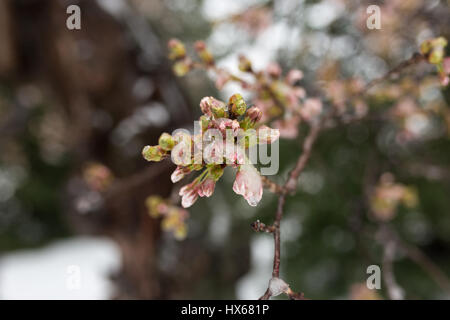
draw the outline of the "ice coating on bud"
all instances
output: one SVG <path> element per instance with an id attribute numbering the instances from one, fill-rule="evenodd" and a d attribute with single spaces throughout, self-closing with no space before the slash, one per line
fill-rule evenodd
<path id="1" fill-rule="evenodd" d="M 213 97 L 205 97 L 201 99 L 200 104 L 200 108 L 203 114 L 209 116 L 213 115 L 212 114 L 211 109 L 212 101 Z"/>
<path id="2" fill-rule="evenodd" d="M 261 178 L 258 172 L 254 166 L 250 164 L 251 165 L 241 165 L 237 174 L 233 187 L 234 192 L 243 196 L 247 201 L 249 205 L 254 206 L 258 204 L 262 197 L 263 191 L 263 187 Z"/>
<path id="3" fill-rule="evenodd" d="M 187 208 L 193 205 L 197 199 L 198 197 L 197 187 L 194 181 L 193 183 L 186 185 L 180 189 L 179 195 L 182 197 L 182 204 L 183 208 Z"/>
<path id="4" fill-rule="evenodd" d="M 215 183 L 216 183 L 213 178 L 209 177 L 208 177 L 201 183 L 198 189 L 198 195 L 201 197 L 209 197 L 213 194 L 215 187 Z"/>
<path id="5" fill-rule="evenodd" d="M 251 121 L 256 122 L 260 121 L 260 120 L 262 117 L 262 112 L 258 107 L 254 106 L 252 107 L 251 107 L 246 111 L 246 115 Z"/>
<path id="6" fill-rule="evenodd" d="M 169 58 L 173 60 L 182 59 L 186 56 L 186 50 L 184 45 L 180 40 L 176 39 L 170 39 L 168 43 L 168 47 L 170 52 L 169 54 Z"/>
<path id="7" fill-rule="evenodd" d="M 272 296 L 277 296 L 288 291 L 289 289 L 289 285 L 283 280 L 277 277 L 273 277 L 269 282 L 269 290 Z"/>
<path id="8" fill-rule="evenodd" d="M 167 151 L 169 151 L 174 148 L 175 142 L 171 135 L 167 133 L 162 133 L 158 141 L 159 146 L 164 150 Z"/>
<path id="9" fill-rule="evenodd" d="M 209 97 L 203 97 L 200 103 L 200 107 L 203 113 L 208 116 L 213 116 L 216 118 L 222 118 L 227 116 L 227 108 L 224 102 L 218 100 L 213 97 L 209 96 Z"/>
<path id="10" fill-rule="evenodd" d="M 220 118 L 215 121 L 216 128 L 217 127 L 222 133 L 222 134 L 226 135 L 226 131 L 227 129 L 231 129 L 233 133 L 233 136 L 236 136 L 240 127 L 240 125 L 238 121 L 227 118 Z"/>
<path id="11" fill-rule="evenodd" d="M 187 167 L 178 166 L 174 171 L 171 176 L 171 180 L 174 184 L 175 183 L 179 181 L 185 177 L 185 176 L 191 172 L 191 169 Z"/>
<path id="12" fill-rule="evenodd" d="M 224 118 L 228 116 L 228 110 L 225 104 L 220 101 L 213 99 L 218 102 L 211 105 L 211 110 L 213 115 L 216 119 L 219 118 Z"/>
<path id="13" fill-rule="evenodd" d="M 231 111 L 234 115 L 239 116 L 243 115 L 245 112 L 247 107 L 242 95 L 238 94 L 235 94 L 231 96 L 229 100 L 229 104 L 231 107 Z"/>
<path id="14" fill-rule="evenodd" d="M 148 145 L 143 148 L 142 153 L 143 157 L 148 161 L 161 161 L 165 154 L 164 150 L 162 150 L 162 148 L 158 146 L 150 146 Z"/>

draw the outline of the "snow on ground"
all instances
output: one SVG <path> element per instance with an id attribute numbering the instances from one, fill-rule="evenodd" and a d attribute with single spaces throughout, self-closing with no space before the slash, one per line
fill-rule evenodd
<path id="1" fill-rule="evenodd" d="M 109 273 L 117 269 L 120 263 L 120 252 L 114 242 L 106 238 L 76 237 L 70 239 L 57 242 L 41 249 L 25 250 L 4 255 L 0 257 L 0 299 L 108 299 L 112 291 L 112 286 L 108 279 Z"/>

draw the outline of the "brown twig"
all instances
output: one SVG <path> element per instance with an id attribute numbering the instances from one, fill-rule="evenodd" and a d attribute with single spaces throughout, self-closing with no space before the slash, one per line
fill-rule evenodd
<path id="1" fill-rule="evenodd" d="M 387 226 L 383 224 L 380 227 L 377 237 L 379 241 L 383 246 L 383 257 L 382 261 L 383 271 L 383 279 L 385 284 L 387 288 L 387 292 L 391 300 L 404 300 L 404 291 L 398 284 L 396 280 L 393 268 L 393 264 L 397 247 L 397 242 L 391 237 Z"/>
<path id="2" fill-rule="evenodd" d="M 290 172 L 284 185 L 280 186 L 273 182 L 267 179 L 263 180 L 266 186 L 273 190 L 279 195 L 277 209 L 274 222 L 271 229 L 274 236 L 274 255 L 272 279 L 279 279 L 280 262 L 281 258 L 280 241 L 280 227 L 286 196 L 295 192 L 298 183 L 298 179 L 305 167 L 310 157 L 313 146 L 320 132 L 327 122 L 331 118 L 335 115 L 335 111 L 333 107 L 327 115 L 319 122 L 311 126 L 310 130 L 303 143 L 303 149 L 294 168 Z M 383 76 L 369 82 L 357 95 L 365 95 L 370 88 L 388 79 L 393 75 L 399 73 L 409 66 L 413 65 L 425 60 L 424 56 L 416 52 L 411 58 L 401 63 L 397 66 L 389 71 Z M 269 286 L 264 295 L 260 297 L 260 300 L 268 300 L 272 295 L 270 281 Z M 415 259 L 421 256 L 413 251 Z M 391 283 L 396 283 L 389 280 L 395 279 L 392 277 L 386 280 Z M 295 294 L 303 299 L 303 294 Z M 386 259 L 392 256 L 386 255 Z M 424 264 L 429 268 L 430 264 Z M 423 259 L 419 259 L 421 260 L 423 264 Z"/>
<path id="3" fill-rule="evenodd" d="M 401 72 L 405 69 L 420 62 L 425 61 L 425 56 L 417 52 L 415 52 L 412 56 L 412 57 L 407 60 L 404 61 L 392 69 L 388 71 L 385 75 L 379 78 L 377 78 L 371 81 L 363 88 L 361 92 L 358 92 L 358 94 L 364 94 L 370 89 L 376 85 L 384 81 L 389 79 L 392 76 L 397 74 Z"/>
<path id="4" fill-rule="evenodd" d="M 279 187 L 279 195 L 277 209 L 274 222 L 271 227 L 274 238 L 274 256 L 272 278 L 279 278 L 281 256 L 280 229 L 281 220 L 283 216 L 284 206 L 286 200 L 286 196 L 292 193 L 296 190 L 298 178 L 305 167 L 310 157 L 312 150 L 312 148 L 316 140 L 321 129 L 319 124 L 310 127 L 310 130 L 303 143 L 303 151 L 298 159 L 296 164 L 289 174 L 287 179 L 283 186 Z M 260 299 L 265 301 L 273 295 L 269 287 Z M 303 294 L 296 294 L 296 297 L 303 297 Z"/>

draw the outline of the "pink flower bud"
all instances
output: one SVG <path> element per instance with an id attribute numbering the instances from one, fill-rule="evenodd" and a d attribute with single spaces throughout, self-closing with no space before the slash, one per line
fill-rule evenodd
<path id="1" fill-rule="evenodd" d="M 290 71 L 289 71 L 286 77 L 286 81 L 287 83 L 292 85 L 303 78 L 303 72 L 299 70 L 295 69 L 294 69 Z"/>
<path id="2" fill-rule="evenodd" d="M 198 192 L 197 187 L 194 183 L 194 182 L 187 185 L 186 185 L 180 189 L 179 194 L 182 198 L 182 205 L 184 208 L 188 208 L 194 204 L 198 197 Z"/>
<path id="3" fill-rule="evenodd" d="M 450 75 L 450 57 L 446 57 L 443 61 L 443 67 L 444 73 L 447 73 L 445 74 Z"/>
<path id="4" fill-rule="evenodd" d="M 268 74 L 273 77 L 276 78 L 280 77 L 282 71 L 281 68 L 278 63 L 273 62 L 268 64 L 267 69 L 266 69 Z"/>
<path id="5" fill-rule="evenodd" d="M 199 187 L 198 191 L 198 195 L 201 197 L 209 197 L 213 194 L 215 187 L 215 183 L 214 179 L 210 178 L 206 178 Z"/>
<path id="6" fill-rule="evenodd" d="M 169 58 L 173 60 L 182 59 L 186 56 L 186 51 L 184 45 L 180 40 L 176 39 L 170 39 L 168 43 L 168 47 L 170 51 Z"/>
<path id="7" fill-rule="evenodd" d="M 305 101 L 305 102 L 303 106 L 300 111 L 301 114 L 304 119 L 308 121 L 317 116 L 321 113 L 322 109 L 322 103 L 320 99 L 316 98 L 310 98 Z"/>
<path id="8" fill-rule="evenodd" d="M 247 201 L 249 205 L 254 206 L 258 204 L 262 197 L 263 191 L 263 187 L 261 178 L 258 172 L 253 165 L 241 165 L 237 174 L 233 187 L 234 192 L 243 196 Z"/>
<path id="9" fill-rule="evenodd" d="M 185 175 L 186 175 L 191 172 L 191 171 L 192 170 L 187 167 L 178 166 L 174 171 L 171 176 L 171 180 L 174 184 L 175 183 L 179 181 L 185 177 Z"/>
<path id="10" fill-rule="evenodd" d="M 256 122 L 260 121 L 260 120 L 262 116 L 262 111 L 257 107 L 253 106 L 247 110 L 246 115 L 251 121 Z"/>

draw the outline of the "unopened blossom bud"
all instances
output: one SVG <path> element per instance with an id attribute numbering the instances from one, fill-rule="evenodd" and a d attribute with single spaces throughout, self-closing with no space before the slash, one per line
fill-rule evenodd
<path id="1" fill-rule="evenodd" d="M 271 64 L 270 62 L 266 69 L 268 74 L 273 77 L 276 78 L 280 77 L 282 71 L 280 66 L 278 63 L 272 62 Z"/>
<path id="2" fill-rule="evenodd" d="M 186 238 L 187 234 L 187 227 L 185 223 L 182 223 L 177 226 L 174 231 L 174 237 L 178 240 L 182 240 Z"/>
<path id="3" fill-rule="evenodd" d="M 228 116 L 227 111 L 227 107 L 224 102 L 218 100 L 213 97 L 205 97 L 201 100 L 200 105 L 200 107 L 202 111 L 205 115 L 211 116 L 212 115 L 216 118 L 223 118 Z"/>
<path id="4" fill-rule="evenodd" d="M 209 125 L 210 121 L 207 116 L 203 115 L 204 116 L 201 116 L 199 120 L 200 120 L 200 122 L 202 130 L 203 131 L 207 130 L 207 129 Z"/>
<path id="5" fill-rule="evenodd" d="M 197 200 L 198 196 L 197 187 L 194 181 L 193 183 L 186 185 L 180 189 L 179 195 L 182 197 L 182 205 L 185 209 L 193 205 L 193 203 Z"/>
<path id="6" fill-rule="evenodd" d="M 242 195 L 247 201 L 249 205 L 254 206 L 258 204 L 262 197 L 263 191 L 263 187 L 261 178 L 258 172 L 254 166 L 250 164 L 251 165 L 241 165 L 237 174 L 235 181 L 233 185 L 233 190 L 238 194 Z"/>
<path id="7" fill-rule="evenodd" d="M 195 49 L 197 53 L 200 58 L 205 64 L 210 65 L 214 64 L 214 60 L 213 56 L 209 50 L 207 49 L 206 44 L 202 41 L 197 41 L 195 44 Z"/>
<path id="8" fill-rule="evenodd" d="M 238 67 L 240 71 L 246 72 L 250 72 L 252 69 L 251 61 L 245 56 L 243 55 L 239 55 L 239 62 Z"/>
<path id="9" fill-rule="evenodd" d="M 172 60 L 176 60 L 185 58 L 186 54 L 186 50 L 184 45 L 180 40 L 176 39 L 172 39 L 168 42 L 169 54 L 169 58 Z"/>
<path id="10" fill-rule="evenodd" d="M 427 56 L 428 62 L 432 64 L 440 64 L 443 60 L 445 51 L 444 48 L 445 48 L 447 44 L 447 40 L 443 37 L 439 37 L 431 40 L 427 40 L 422 43 L 420 47 L 420 50 L 423 55 Z"/>
<path id="11" fill-rule="evenodd" d="M 251 121 L 256 123 L 257 122 L 261 119 L 262 115 L 262 111 L 257 107 L 253 106 L 254 107 L 250 107 L 246 112 L 246 115 Z"/>
<path id="12" fill-rule="evenodd" d="M 209 116 L 211 116 L 211 99 L 215 99 L 211 97 L 205 97 L 201 99 L 200 104 L 200 108 L 203 114 Z"/>
<path id="13" fill-rule="evenodd" d="M 303 72 L 299 70 L 295 69 L 290 71 L 289 71 L 286 77 L 286 82 L 292 85 L 303 78 Z"/>
<path id="14" fill-rule="evenodd" d="M 187 74 L 191 69 L 192 64 L 190 59 L 186 58 L 185 59 L 175 62 L 172 68 L 175 75 L 181 77 Z"/>
<path id="15" fill-rule="evenodd" d="M 225 104 L 216 104 L 218 105 L 213 105 L 211 108 L 212 113 L 215 118 L 223 118 L 228 117 L 228 113 L 227 108 Z"/>
<path id="16" fill-rule="evenodd" d="M 447 40 L 443 37 L 439 37 L 433 40 L 433 46 L 438 47 L 443 47 L 447 46 Z"/>
<path id="17" fill-rule="evenodd" d="M 187 174 L 189 174 L 192 170 L 190 167 L 178 166 L 177 167 L 174 171 L 171 176 L 171 180 L 174 184 L 184 178 Z"/>
<path id="18" fill-rule="evenodd" d="M 236 116 L 240 116 L 244 114 L 246 110 L 247 107 L 245 102 L 243 98 L 240 94 L 235 94 L 231 96 L 229 100 L 229 104 L 231 108 L 231 112 Z"/>
<path id="19" fill-rule="evenodd" d="M 163 203 L 163 199 L 159 196 L 155 195 L 151 195 L 153 196 L 149 196 L 146 200 L 145 203 L 151 217 L 156 218 L 160 216 L 160 212 L 159 212 L 158 208 L 161 203 Z"/>
<path id="20" fill-rule="evenodd" d="M 450 75 L 450 57 L 446 57 L 443 61 L 443 70 L 445 74 Z"/>
<path id="21" fill-rule="evenodd" d="M 142 151 L 142 154 L 144 158 L 148 161 L 155 161 L 157 162 L 162 160 L 162 159 L 166 154 L 166 152 L 159 146 L 145 146 Z"/>
<path id="22" fill-rule="evenodd" d="M 428 61 L 432 64 L 437 64 L 441 63 L 444 57 L 444 48 L 442 47 L 437 48 L 433 49 L 428 59 Z"/>
<path id="23" fill-rule="evenodd" d="M 198 195 L 201 197 L 209 197 L 213 194 L 215 187 L 215 183 L 216 183 L 214 179 L 210 177 L 207 177 L 200 185 L 198 191 Z"/>
<path id="24" fill-rule="evenodd" d="M 159 146 L 160 146 L 163 150 L 168 151 L 172 150 L 175 144 L 175 142 L 173 138 L 170 134 L 166 133 L 163 133 L 160 137 L 158 141 Z"/>
<path id="25" fill-rule="evenodd" d="M 429 53 L 432 48 L 432 45 L 431 40 L 426 40 L 422 42 L 420 46 L 420 50 L 421 54 L 426 55 Z"/>

